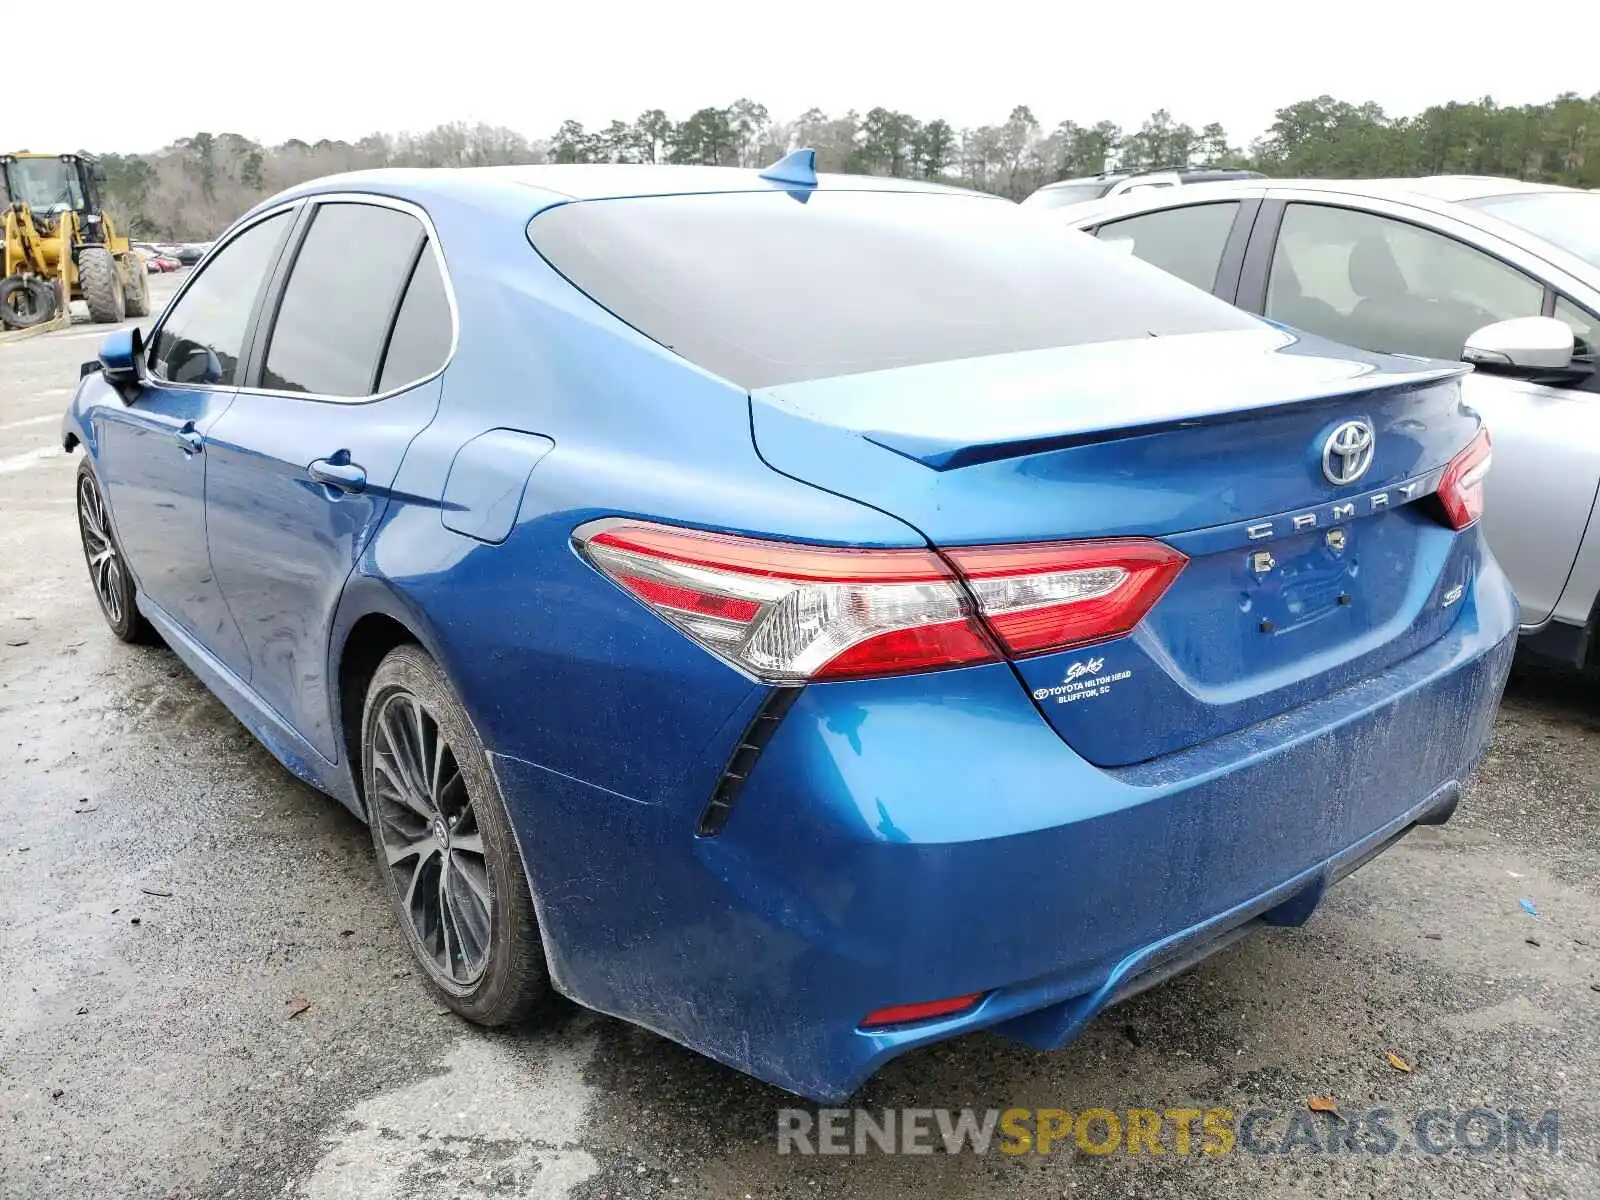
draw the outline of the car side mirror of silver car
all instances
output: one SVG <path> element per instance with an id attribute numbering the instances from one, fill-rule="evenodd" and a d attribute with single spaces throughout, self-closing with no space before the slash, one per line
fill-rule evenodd
<path id="1" fill-rule="evenodd" d="M 1462 359 L 1485 372 L 1527 377 L 1571 373 L 1575 344 L 1574 334 L 1566 324 L 1552 317 L 1532 316 L 1496 322 L 1478 329 L 1466 339 Z"/>

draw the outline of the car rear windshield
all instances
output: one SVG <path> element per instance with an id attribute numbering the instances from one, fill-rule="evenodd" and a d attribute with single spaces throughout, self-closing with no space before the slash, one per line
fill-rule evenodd
<path id="1" fill-rule="evenodd" d="M 1095 181 L 1087 183 L 1057 185 L 1039 189 L 1021 201 L 1025 206 L 1046 209 L 1058 208 L 1101 197 L 1106 193 L 1110 185 L 1103 181 Z"/>
<path id="2" fill-rule="evenodd" d="M 998 200 L 950 194 L 823 191 L 810 193 L 765 192 L 664 196 L 576 202 L 546 210 L 530 223 L 529 236 L 536 249 L 572 283 L 637 330 L 705 369 L 747 389 L 946 360 L 1120 339 L 1254 327 L 1255 319 L 1145 263 L 1112 252 L 1050 218 Z"/>
<path id="3" fill-rule="evenodd" d="M 1462 203 L 1517 226 L 1600 268 L 1600 194 L 1576 192 L 1533 192 L 1469 199 Z"/>

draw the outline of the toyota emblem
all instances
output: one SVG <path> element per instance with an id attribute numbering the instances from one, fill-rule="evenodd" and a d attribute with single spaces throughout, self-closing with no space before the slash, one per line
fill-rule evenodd
<path id="1" fill-rule="evenodd" d="M 1322 452 L 1322 468 L 1327 480 L 1336 485 L 1346 485 L 1358 481 L 1370 467 L 1375 451 L 1375 436 L 1371 424 L 1364 420 L 1358 419 L 1344 422 L 1334 428 L 1325 441 Z"/>

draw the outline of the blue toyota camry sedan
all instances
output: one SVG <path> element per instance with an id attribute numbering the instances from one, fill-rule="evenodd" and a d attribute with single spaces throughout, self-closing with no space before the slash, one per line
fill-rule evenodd
<path id="1" fill-rule="evenodd" d="M 836 1101 L 907 1048 L 982 1028 L 1058 1048 L 1103 1009 L 1257 927 L 1305 922 L 1327 887 L 1417 824 L 1445 821 L 1488 738 L 1516 634 L 1516 605 L 1477 525 L 1491 449 L 1450 365 L 1363 353 L 1290 333 L 1010 203 L 929 184 L 815 175 L 802 151 L 767 170 L 560 166 L 361 173 L 307 184 L 258 206 L 220 239 L 144 339 L 119 330 L 84 369 L 62 436 L 83 451 L 75 498 L 89 577 L 111 631 L 127 641 L 158 634 L 292 772 L 364 817 L 409 950 L 447 1005 L 485 1026 L 528 1022 L 559 992 L 805 1096 Z"/>

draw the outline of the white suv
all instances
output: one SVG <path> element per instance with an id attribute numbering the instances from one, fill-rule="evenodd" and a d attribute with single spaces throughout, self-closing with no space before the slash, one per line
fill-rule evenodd
<path id="1" fill-rule="evenodd" d="M 1261 173 L 1243 170 L 1203 169 L 1180 168 L 1139 173 L 1105 173 L 1095 176 L 1060 180 L 1043 186 L 1020 202 L 1026 206 L 1047 209 L 1057 209 L 1114 196 L 1141 189 L 1174 188 L 1182 185 L 1265 178 Z"/>

